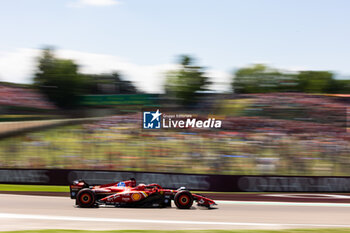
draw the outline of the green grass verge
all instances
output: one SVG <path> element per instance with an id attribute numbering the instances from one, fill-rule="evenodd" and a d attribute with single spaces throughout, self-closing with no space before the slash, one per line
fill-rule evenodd
<path id="1" fill-rule="evenodd" d="M 9 233 L 23 233 L 27 232 L 32 233 L 89 233 L 95 232 L 102 233 L 120 233 L 124 232 L 131 233 L 154 233 L 152 232 L 159 233 L 253 233 L 257 232 L 262 233 L 341 233 L 350 232 L 350 228 L 334 228 L 332 229 L 297 229 L 275 230 L 187 230 L 169 231 L 165 231 L 143 230 L 126 230 L 104 231 L 95 231 L 73 230 L 40 230 L 18 231 L 6 231 Z"/>
<path id="2" fill-rule="evenodd" d="M 69 186 L 58 186 L 38 185 L 22 185 L 4 184 L 0 184 L 0 191 L 22 191 L 41 192 L 69 192 Z M 213 194 L 258 194 L 260 193 L 254 192 L 219 192 L 199 191 L 190 191 L 194 193 Z"/>
<path id="3" fill-rule="evenodd" d="M 42 192 L 69 192 L 69 186 L 61 186 L 41 185 L 24 185 L 4 184 L 0 184 L 0 191 L 21 191 Z M 201 191 L 191 190 L 192 193 L 213 194 L 268 194 L 268 192 L 219 192 L 205 191 Z"/>
<path id="4" fill-rule="evenodd" d="M 69 192 L 69 186 L 57 186 L 39 185 L 18 185 L 4 184 L 0 184 L 0 191 L 22 191 L 41 192 Z"/>
<path id="5" fill-rule="evenodd" d="M 41 185 L 24 185 L 4 184 L 0 184 L 0 191 L 20 191 L 41 192 L 69 192 L 69 186 L 61 186 Z M 272 192 L 219 192 L 205 191 L 201 191 L 191 190 L 192 193 L 213 194 L 268 194 Z M 285 192 L 288 193 L 290 192 Z"/>
<path id="6" fill-rule="evenodd" d="M 69 186 L 59 186 L 39 185 L 24 185 L 4 184 L 0 184 L 0 191 L 23 191 L 42 192 L 69 192 Z M 198 191 L 194 191 L 192 192 L 199 193 L 219 193 L 217 192 L 208 192 Z"/>

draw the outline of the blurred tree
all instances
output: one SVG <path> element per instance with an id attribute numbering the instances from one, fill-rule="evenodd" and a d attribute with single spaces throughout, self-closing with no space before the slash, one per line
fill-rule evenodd
<path id="1" fill-rule="evenodd" d="M 101 75 L 93 74 L 85 75 L 86 79 L 88 82 L 88 90 L 89 94 L 133 94 L 138 93 L 138 89 L 134 86 L 132 82 L 128 81 L 122 79 L 120 74 L 118 72 L 114 72 L 110 74 L 99 74 Z"/>
<path id="2" fill-rule="evenodd" d="M 276 92 L 293 91 L 297 91 L 297 82 L 296 78 L 294 74 L 283 73 L 280 71 L 271 68 L 261 64 L 257 64 L 250 67 L 242 68 L 236 71 L 234 75 L 234 78 L 232 83 L 233 89 L 235 93 L 253 93 Z"/>
<path id="3" fill-rule="evenodd" d="M 338 92 L 340 87 L 337 82 L 333 78 L 333 73 L 326 71 L 302 71 L 297 75 L 298 83 L 298 88 L 301 92 L 312 93 L 336 93 Z"/>
<path id="4" fill-rule="evenodd" d="M 196 96 L 198 92 L 207 90 L 207 85 L 210 84 L 207 77 L 204 74 L 203 68 L 199 66 L 192 65 L 193 61 L 192 57 L 185 55 L 181 55 L 179 61 L 180 69 L 168 72 L 166 80 L 165 89 L 167 95 L 175 97 L 182 105 L 188 105 L 196 103 Z"/>
<path id="5" fill-rule="evenodd" d="M 345 94 L 350 94 L 350 80 L 345 79 L 337 80 L 334 79 L 333 81 L 332 88 L 332 93 Z"/>
<path id="6" fill-rule="evenodd" d="M 47 96 L 49 100 L 53 102 L 58 106 L 62 108 L 72 108 L 77 106 L 79 99 L 79 95 L 84 94 L 85 81 L 82 76 L 78 74 L 78 65 L 74 63 L 74 61 L 66 59 L 59 59 L 55 57 L 54 52 L 52 48 L 47 48 L 43 50 L 41 55 L 38 60 L 38 64 L 37 71 L 34 78 L 34 83 L 38 89 Z"/>
<path id="7" fill-rule="evenodd" d="M 337 80 L 333 78 L 333 73 L 326 71 L 301 71 L 296 74 L 286 73 L 266 66 L 261 64 L 258 64 L 253 66 L 242 68 L 236 71 L 234 77 L 232 84 L 235 93 L 256 93 L 279 92 L 294 92 L 317 93 L 350 93 L 350 80 Z"/>

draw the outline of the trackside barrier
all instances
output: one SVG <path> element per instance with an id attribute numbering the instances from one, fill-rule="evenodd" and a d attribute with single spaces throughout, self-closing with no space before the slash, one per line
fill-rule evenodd
<path id="1" fill-rule="evenodd" d="M 83 123 L 92 122 L 98 120 L 104 119 L 104 117 L 92 117 L 90 118 L 84 118 L 66 119 L 44 120 L 23 121 L 7 122 L 0 122 L 0 138 L 12 136 L 22 133 L 29 132 L 31 132 L 35 130 L 44 129 L 52 127 L 67 125 L 74 124 L 79 124 Z"/>
<path id="2" fill-rule="evenodd" d="M 322 176 L 318 177 L 308 176 L 250 176 L 228 175 L 215 175 L 193 174 L 146 172 L 112 171 L 71 170 L 66 169 L 0 169 L 0 183 L 7 184 L 27 184 L 50 185 L 69 185 L 74 180 L 79 179 L 83 179 L 89 184 L 101 184 L 124 180 L 134 177 L 138 183 L 157 183 L 164 187 L 174 189 L 183 186 L 192 190 L 207 191 L 230 192 L 350 192 L 350 177 L 342 177 Z"/>

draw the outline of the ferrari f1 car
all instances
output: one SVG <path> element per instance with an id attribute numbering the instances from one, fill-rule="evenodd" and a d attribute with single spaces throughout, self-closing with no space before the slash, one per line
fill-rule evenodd
<path id="1" fill-rule="evenodd" d="M 95 186 L 88 185 L 85 181 L 81 180 L 74 181 L 72 185 L 70 185 L 70 191 L 71 199 L 76 199 L 76 205 L 83 208 L 97 207 L 100 205 L 109 205 L 117 207 L 171 207 L 171 201 L 173 200 L 177 208 L 182 209 L 188 209 L 192 207 L 194 201 L 196 201 L 199 206 L 203 206 L 209 208 L 216 204 L 214 201 L 199 194 L 194 194 L 182 187 L 176 190 L 166 189 L 162 188 L 159 184 L 147 184 L 149 185 L 142 184 L 136 185 L 136 180 L 132 178 L 130 180 Z"/>

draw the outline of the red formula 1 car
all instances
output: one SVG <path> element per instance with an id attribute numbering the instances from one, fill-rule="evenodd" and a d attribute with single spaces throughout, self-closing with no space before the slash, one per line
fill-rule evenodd
<path id="1" fill-rule="evenodd" d="M 76 205 L 83 208 L 96 207 L 100 205 L 111 205 L 117 207 L 171 207 L 171 200 L 173 200 L 178 209 L 187 209 L 191 208 L 193 201 L 197 202 L 198 206 L 203 206 L 209 208 L 216 204 L 214 201 L 201 195 L 191 193 L 183 187 L 176 190 L 165 189 L 157 184 L 147 184 L 149 185 L 142 184 L 136 185 L 136 180 L 132 178 L 132 179 L 125 181 L 102 185 L 96 186 L 90 186 L 82 180 L 74 181 L 72 185 L 70 185 L 70 190 L 71 198 L 76 200 Z"/>

